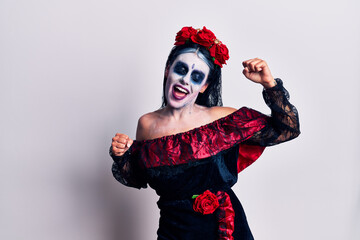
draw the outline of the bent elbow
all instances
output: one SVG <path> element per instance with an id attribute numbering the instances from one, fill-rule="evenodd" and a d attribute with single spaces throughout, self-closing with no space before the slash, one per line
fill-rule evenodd
<path id="1" fill-rule="evenodd" d="M 299 128 L 295 128 L 297 129 L 293 129 L 290 134 L 289 137 L 288 141 L 291 140 L 295 139 L 296 138 L 300 135 L 301 132 Z"/>

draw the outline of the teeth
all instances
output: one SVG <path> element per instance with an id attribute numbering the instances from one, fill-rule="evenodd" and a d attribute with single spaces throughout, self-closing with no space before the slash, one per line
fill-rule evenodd
<path id="1" fill-rule="evenodd" d="M 185 93 L 186 95 L 188 92 L 186 90 L 181 88 L 177 86 L 174 87 L 181 92 Z"/>

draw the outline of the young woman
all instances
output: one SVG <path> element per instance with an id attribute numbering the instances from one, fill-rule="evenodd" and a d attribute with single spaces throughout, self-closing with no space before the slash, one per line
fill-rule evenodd
<path id="1" fill-rule="evenodd" d="M 165 70 L 163 88 L 163 103 L 160 109 L 144 115 L 139 119 L 135 142 L 125 134 L 117 133 L 112 142 L 110 153 L 114 161 L 112 170 L 115 178 L 126 186 L 138 188 L 152 187 L 160 197 L 158 204 L 160 215 L 158 239 L 253 239 L 242 206 L 231 188 L 237 182 L 237 174 L 256 160 L 261 154 L 265 147 L 290 140 L 300 135 L 297 109 L 288 102 L 289 96 L 280 79 L 274 79 L 265 61 L 257 58 L 248 60 L 243 62 L 245 77 L 264 86 L 263 96 L 267 104 L 271 109 L 271 117 L 245 107 L 238 110 L 228 107 L 222 107 L 221 92 L 221 69 L 228 59 L 228 49 L 211 31 L 205 28 L 196 30 L 191 27 L 185 27 L 177 33 L 175 45 L 168 58 Z"/>

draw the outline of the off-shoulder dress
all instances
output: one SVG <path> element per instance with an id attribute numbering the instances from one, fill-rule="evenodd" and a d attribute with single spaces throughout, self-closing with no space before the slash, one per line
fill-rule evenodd
<path id="1" fill-rule="evenodd" d="M 244 211 L 238 199 L 231 188 L 237 181 L 238 173 L 254 162 L 262 153 L 265 147 L 281 143 L 292 139 L 300 135 L 298 114 L 296 109 L 289 101 L 289 96 L 280 79 L 276 79 L 277 83 L 275 87 L 263 90 L 263 96 L 266 103 L 271 108 L 271 117 L 254 110 L 244 107 L 227 116 L 205 125 L 185 132 L 150 140 L 135 141 L 129 150 L 121 157 L 114 156 L 110 153 L 114 161 L 112 171 L 115 178 L 124 185 L 137 188 L 146 188 L 148 184 L 160 197 L 158 203 L 160 214 L 158 238 L 162 240 L 223 239 L 248 240 L 253 239 Z M 218 203 L 213 213 L 209 214 L 203 214 L 194 210 L 195 197 L 205 192 L 213 194 Z"/>

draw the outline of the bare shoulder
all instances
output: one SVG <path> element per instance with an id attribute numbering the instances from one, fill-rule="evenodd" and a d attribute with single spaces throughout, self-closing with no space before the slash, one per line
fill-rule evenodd
<path id="1" fill-rule="evenodd" d="M 155 121 L 159 118 L 159 113 L 158 111 L 154 111 L 154 112 L 147 113 L 141 116 L 138 121 L 136 136 L 136 140 L 143 140 L 147 139 L 147 135 L 148 136 L 152 126 L 153 126 Z"/>
<path id="2" fill-rule="evenodd" d="M 231 107 L 227 107 L 215 106 L 216 107 L 211 107 L 209 110 L 212 117 L 215 120 L 222 118 L 230 114 L 231 114 L 237 110 L 237 109 Z"/>
<path id="3" fill-rule="evenodd" d="M 138 125 L 136 131 L 136 140 L 140 140 L 139 141 L 147 139 L 146 138 L 146 137 L 149 133 L 150 128 L 154 121 L 155 117 L 155 112 L 149 112 L 151 113 L 147 113 L 141 116 L 138 121 Z"/>

